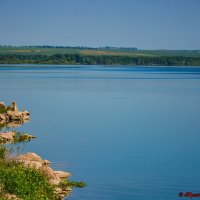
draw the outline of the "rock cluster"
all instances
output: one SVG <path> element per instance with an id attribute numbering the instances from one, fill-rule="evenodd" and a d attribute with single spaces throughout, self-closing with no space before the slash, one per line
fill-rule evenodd
<path id="1" fill-rule="evenodd" d="M 47 161 L 49 160 L 44 160 L 39 156 L 35 153 L 28 153 L 20 155 L 19 155 L 14 158 L 15 160 L 23 163 L 25 167 L 34 167 L 40 171 L 48 177 L 51 184 L 56 185 L 55 192 L 55 193 L 59 195 L 61 199 L 63 198 L 69 194 L 71 190 L 71 188 L 66 188 L 64 189 L 59 187 L 59 184 L 67 179 L 71 174 L 66 172 L 61 171 L 57 171 L 53 170 L 50 166 L 51 162 Z"/>
<path id="2" fill-rule="evenodd" d="M 1 124 L 11 122 L 17 122 L 22 123 L 30 120 L 30 114 L 29 112 L 25 110 L 26 111 L 19 111 L 16 102 L 13 102 L 10 106 L 6 106 L 4 102 L 0 102 L 0 110 L 1 108 L 0 117 L 0 122 Z"/>
<path id="3" fill-rule="evenodd" d="M 0 132 L 0 144 L 1 142 L 4 143 L 11 143 L 15 140 L 14 139 L 15 132 Z"/>
<path id="4" fill-rule="evenodd" d="M 17 132 L 13 131 L 10 132 L 0 132 L 0 144 L 3 143 L 13 143 L 21 141 L 27 141 L 32 139 L 36 137 L 28 134 L 21 134 L 18 138 L 17 136 Z"/>
<path id="5" fill-rule="evenodd" d="M 19 198 L 15 195 L 11 194 L 10 194 L 5 194 L 4 197 L 5 198 L 9 200 L 23 200 Z"/>

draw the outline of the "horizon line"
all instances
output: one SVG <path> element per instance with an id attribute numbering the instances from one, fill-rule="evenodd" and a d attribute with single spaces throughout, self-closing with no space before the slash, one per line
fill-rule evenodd
<path id="1" fill-rule="evenodd" d="M 163 51 L 200 51 L 200 48 L 196 49 L 171 49 L 167 48 L 149 49 L 142 49 L 135 47 L 112 46 L 96 46 L 98 47 L 85 46 L 77 45 L 79 46 L 65 45 L 14 45 L 0 44 L 0 48 L 5 47 L 5 48 L 8 47 L 14 48 L 27 47 L 32 48 L 30 47 L 43 48 L 77 48 L 98 49 L 127 49 L 140 50 L 144 50 Z"/>

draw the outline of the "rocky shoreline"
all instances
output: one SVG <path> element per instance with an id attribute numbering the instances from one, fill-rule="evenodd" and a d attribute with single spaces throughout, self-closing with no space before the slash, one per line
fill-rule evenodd
<path id="1" fill-rule="evenodd" d="M 30 140 L 35 138 L 37 137 L 24 133 L 22 133 L 14 131 L 9 131 L 11 132 L 0 132 L 0 144 L 15 143 L 22 141 L 30 141 Z"/>
<path id="2" fill-rule="evenodd" d="M 42 159 L 40 156 L 33 152 L 29 152 L 29 153 L 17 155 L 13 157 L 10 157 L 7 159 L 22 163 L 24 167 L 29 167 L 34 168 L 38 170 L 48 178 L 49 183 L 53 185 L 55 189 L 54 188 L 54 192 L 58 197 L 58 199 L 63 199 L 67 196 L 68 196 L 72 189 L 72 188 L 68 186 L 64 187 L 60 187 L 61 184 L 66 182 L 68 178 L 71 174 L 67 172 L 61 171 L 57 171 L 53 170 L 50 166 L 51 162 L 45 159 Z M 24 111 L 20 112 L 18 109 L 16 102 L 12 102 L 11 106 L 7 106 L 2 102 L 0 102 L 0 106 L 2 113 L 1 111 L 0 118 L 0 124 L 7 124 L 15 122 L 25 123 L 23 122 L 30 120 L 30 114 L 28 111 Z M 27 141 L 32 139 L 36 137 L 33 136 L 25 133 L 20 134 L 15 131 L 11 131 L 9 132 L 0 132 L 0 144 L 4 144 L 13 143 L 20 141 Z M 7 193 L 6 198 L 11 199 L 20 199 L 15 196 L 15 195 L 8 194 Z"/>
<path id="3" fill-rule="evenodd" d="M 6 106 L 4 102 L 0 102 L 0 123 L 2 124 L 14 122 L 22 123 L 26 122 L 30 120 L 30 114 L 29 112 L 25 110 L 23 111 L 19 111 L 18 108 L 17 104 L 18 103 L 14 102 L 10 105 Z"/>
<path id="4" fill-rule="evenodd" d="M 57 171 L 53 170 L 50 166 L 51 162 L 45 159 L 44 161 L 40 156 L 39 156 L 35 153 L 31 152 L 33 153 L 28 153 L 19 155 L 13 158 L 15 161 L 22 162 L 25 167 L 33 167 L 37 169 L 48 177 L 49 182 L 55 186 L 55 193 L 60 197 L 58 198 L 62 199 L 68 195 L 72 190 L 70 187 L 62 188 L 58 186 L 63 182 L 66 181 L 71 174 L 67 172 L 61 171 Z"/>

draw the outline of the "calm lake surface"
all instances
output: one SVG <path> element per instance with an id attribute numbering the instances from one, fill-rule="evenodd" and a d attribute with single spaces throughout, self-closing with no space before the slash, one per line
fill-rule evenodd
<path id="1" fill-rule="evenodd" d="M 83 180 L 89 185 L 83 189 L 74 189 L 69 199 L 74 200 L 165 200 L 179 199 L 178 192 L 187 192 L 200 193 L 200 67 L 193 67 L 189 68 L 145 67 L 141 68 L 137 67 L 81 66 L 65 66 L 47 65 L 43 66 L 25 65 L 0 65 L 0 100 L 8 104 L 15 100 L 21 110 L 25 108 L 31 113 L 31 121 L 16 130 L 24 131 L 37 136 L 36 140 L 21 146 L 21 151 L 33 151 L 53 162 L 54 169 L 67 171 L 73 174 L 71 180 L 79 181 Z"/>

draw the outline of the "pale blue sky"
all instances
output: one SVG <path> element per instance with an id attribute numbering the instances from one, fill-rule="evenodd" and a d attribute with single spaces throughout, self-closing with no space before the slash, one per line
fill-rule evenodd
<path id="1" fill-rule="evenodd" d="M 0 44 L 23 45 L 51 45 L 74 46 L 88 46 L 92 47 L 107 46 L 136 47 L 140 49 L 200 49 L 200 0 L 0 0 Z"/>

